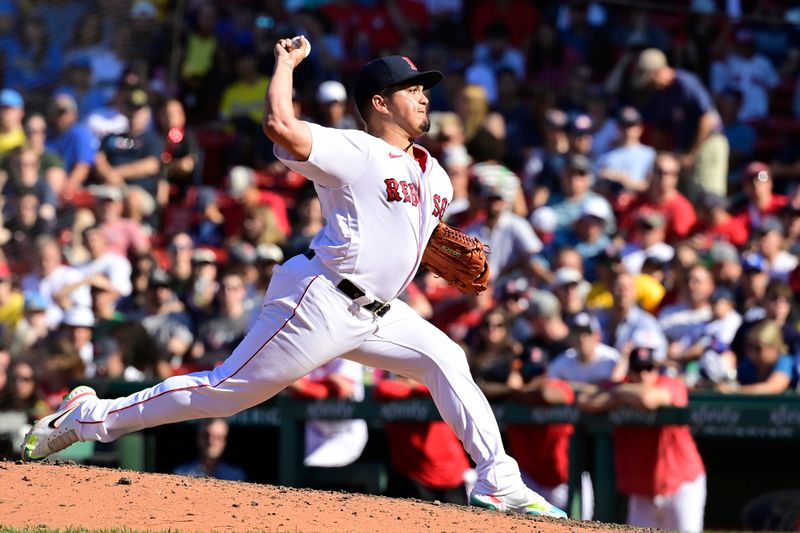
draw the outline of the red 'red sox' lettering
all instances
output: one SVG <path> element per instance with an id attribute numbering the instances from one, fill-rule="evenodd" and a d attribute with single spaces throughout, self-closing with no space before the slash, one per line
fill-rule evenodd
<path id="1" fill-rule="evenodd" d="M 436 217 L 440 220 L 442 220 L 449 202 L 447 198 L 443 198 L 436 194 L 433 197 L 434 210 L 433 208 L 432 216 Z"/>
<path id="2" fill-rule="evenodd" d="M 399 181 L 392 178 L 384 180 L 386 187 L 386 200 L 389 202 L 398 202 L 411 203 L 411 205 L 416 206 L 419 204 L 419 195 L 417 186 L 415 184 L 404 181 Z"/>

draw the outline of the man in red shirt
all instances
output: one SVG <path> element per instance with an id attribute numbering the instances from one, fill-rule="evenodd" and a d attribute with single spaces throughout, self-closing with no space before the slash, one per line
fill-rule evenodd
<path id="1" fill-rule="evenodd" d="M 631 525 L 689 532 L 700 532 L 703 528 L 703 518 L 706 496 L 706 477 L 704 465 L 688 426 L 684 425 L 661 426 L 619 426 L 614 429 L 614 463 L 618 490 L 629 497 L 627 523 Z M 678 379 L 660 374 L 652 347 L 637 345 L 629 353 L 627 380 L 607 390 L 600 390 L 577 399 L 579 407 L 586 412 L 604 412 L 620 406 L 651 410 L 664 406 L 685 407 L 689 401 L 686 386 Z"/>
<path id="2" fill-rule="evenodd" d="M 443 421 L 420 422 L 410 421 L 397 421 L 385 423 L 391 460 L 395 472 L 390 481 L 390 491 L 394 496 L 412 497 L 430 501 L 437 501 L 467 505 L 467 490 L 465 486 L 465 474 L 470 471 L 470 465 L 462 445 L 451 428 Z M 401 377 L 380 380 L 373 391 L 377 400 L 388 401 L 430 396 L 429 390 L 423 384 Z"/>
<path id="3" fill-rule="evenodd" d="M 686 238 L 694 226 L 697 219 L 695 210 L 691 202 L 677 190 L 681 166 L 677 156 L 671 152 L 659 152 L 655 160 L 651 174 L 650 184 L 647 190 L 640 194 L 628 205 L 624 207 L 624 212 L 620 214 L 620 228 L 625 232 L 628 241 L 638 241 L 640 237 L 636 225 L 637 214 L 640 210 L 657 211 L 663 214 L 666 220 L 666 242 L 673 242 Z"/>
<path id="4" fill-rule="evenodd" d="M 781 210 L 789 204 L 786 196 L 773 193 L 773 187 L 774 183 L 771 170 L 767 164 L 759 161 L 752 161 L 742 172 L 742 183 L 747 199 L 743 206 L 736 212 L 736 217 L 741 219 L 748 229 L 752 230 L 760 227 L 762 220 L 769 215 L 778 215 Z"/>

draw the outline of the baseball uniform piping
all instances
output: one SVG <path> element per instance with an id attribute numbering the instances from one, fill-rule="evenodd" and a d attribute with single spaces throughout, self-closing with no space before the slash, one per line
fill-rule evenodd
<path id="1" fill-rule="evenodd" d="M 316 275 L 311 280 L 305 289 L 290 315 L 281 326 L 238 368 L 232 373 L 214 385 L 208 384 L 204 384 L 168 390 L 156 395 L 109 412 L 104 420 L 98 421 L 84 421 L 78 420 L 78 424 L 96 424 L 105 423 L 109 415 L 111 415 L 136 406 L 158 398 L 166 394 L 183 391 L 208 387 L 215 388 L 234 376 L 259 354 L 274 337 L 284 329 L 284 328 L 295 315 L 307 292 L 313 283 L 320 275 Z"/>

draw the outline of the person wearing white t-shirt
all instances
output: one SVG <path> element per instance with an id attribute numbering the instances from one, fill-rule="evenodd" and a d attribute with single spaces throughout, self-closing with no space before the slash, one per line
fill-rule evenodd
<path id="1" fill-rule="evenodd" d="M 132 291 L 132 283 L 131 279 L 132 265 L 127 258 L 115 252 L 109 250 L 106 234 L 101 226 L 95 225 L 84 230 L 83 237 L 92 259 L 79 268 L 87 280 L 97 276 L 101 276 L 107 279 L 108 288 L 115 290 L 122 297 L 130 295 Z"/>
<path id="2" fill-rule="evenodd" d="M 674 304 L 664 307 L 657 317 L 670 344 L 668 353 L 675 353 L 672 343 L 677 343 L 699 325 L 703 324 L 712 319 L 712 313 L 710 301 L 710 297 L 714 290 L 715 286 L 711 273 L 708 268 L 702 265 L 695 265 L 690 268 L 686 276 L 686 285 L 683 289 L 680 301 Z"/>
<path id="3" fill-rule="evenodd" d="M 780 77 L 776 69 L 767 57 L 756 53 L 754 35 L 752 31 L 747 29 L 739 29 L 735 35 L 735 46 L 733 50 L 724 60 L 716 62 L 711 66 L 710 81 L 712 92 L 717 96 L 727 89 L 734 89 L 740 91 L 742 95 L 742 101 L 739 111 L 738 118 L 742 121 L 749 121 L 766 117 L 769 113 L 769 91 L 777 87 L 780 82 Z"/>
<path id="4" fill-rule="evenodd" d="M 771 215 L 763 218 L 755 229 L 754 234 L 756 238 L 757 250 L 767 263 L 770 279 L 786 283 L 791 273 L 799 265 L 797 256 L 783 249 L 785 240 L 785 229 L 782 222 L 776 217 Z"/>
<path id="5" fill-rule="evenodd" d="M 437 161 L 414 140 L 429 130 L 427 89 L 441 81 L 441 72 L 421 72 L 407 56 L 385 56 L 366 63 L 356 77 L 353 94 L 367 131 L 331 129 L 297 119 L 292 100 L 294 70 L 311 50 L 304 37 L 278 40 L 274 48 L 275 64 L 265 102 L 264 132 L 275 144 L 274 153 L 285 165 L 309 178 L 315 186 L 326 223 L 311 242 L 311 250 L 275 267 L 257 320 L 230 356 L 213 370 L 172 377 L 159 384 L 126 397 L 100 400 L 89 387 L 78 387 L 68 394 L 57 412 L 38 421 L 23 441 L 22 455 L 25 460 L 40 460 L 78 441 L 111 441 L 128 433 L 150 427 L 195 418 L 225 416 L 264 402 L 298 379 L 338 357 L 406 376 L 427 385 L 443 419 L 451 426 L 476 464 L 477 480 L 469 500 L 473 506 L 537 516 L 566 517 L 565 513 L 525 486 L 517 462 L 505 452 L 499 428 L 489 403 L 472 379 L 464 350 L 398 298 L 415 277 L 429 238 L 442 219 L 452 196 L 452 183 Z"/>
<path id="6" fill-rule="evenodd" d="M 308 420 L 305 425 L 305 454 L 304 465 L 308 467 L 341 467 L 352 463 L 359 458 L 367 443 L 369 431 L 365 420 L 339 420 L 335 421 L 317 420 Z M 364 366 L 349 360 L 338 358 L 316 369 L 287 388 L 301 398 L 313 399 L 334 398 L 361 401 L 365 398 L 363 380 Z"/>
<path id="7" fill-rule="evenodd" d="M 52 330 L 57 329 L 63 318 L 65 310 L 75 306 L 91 307 L 91 295 L 88 285 L 80 287 L 83 276 L 79 270 L 73 267 L 62 264 L 62 254 L 60 245 L 56 240 L 50 237 L 41 237 L 36 243 L 37 264 L 35 270 L 24 277 L 21 282 L 21 287 L 24 292 L 38 293 L 47 302 L 46 315 L 47 326 Z M 78 284 L 77 289 L 73 290 L 69 287 Z"/>
<path id="8" fill-rule="evenodd" d="M 565 380 L 573 384 L 597 384 L 613 379 L 620 354 L 617 350 L 601 342 L 600 326 L 596 318 L 588 312 L 584 311 L 575 315 L 569 325 L 574 346 L 556 357 L 547 369 L 548 378 Z"/>

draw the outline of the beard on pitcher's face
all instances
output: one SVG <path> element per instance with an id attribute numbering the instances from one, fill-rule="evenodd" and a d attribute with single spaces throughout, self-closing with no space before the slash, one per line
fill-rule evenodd
<path id="1" fill-rule="evenodd" d="M 431 123 L 429 118 L 426 117 L 421 123 L 420 122 L 419 128 L 422 133 L 428 133 L 431 127 Z"/>

